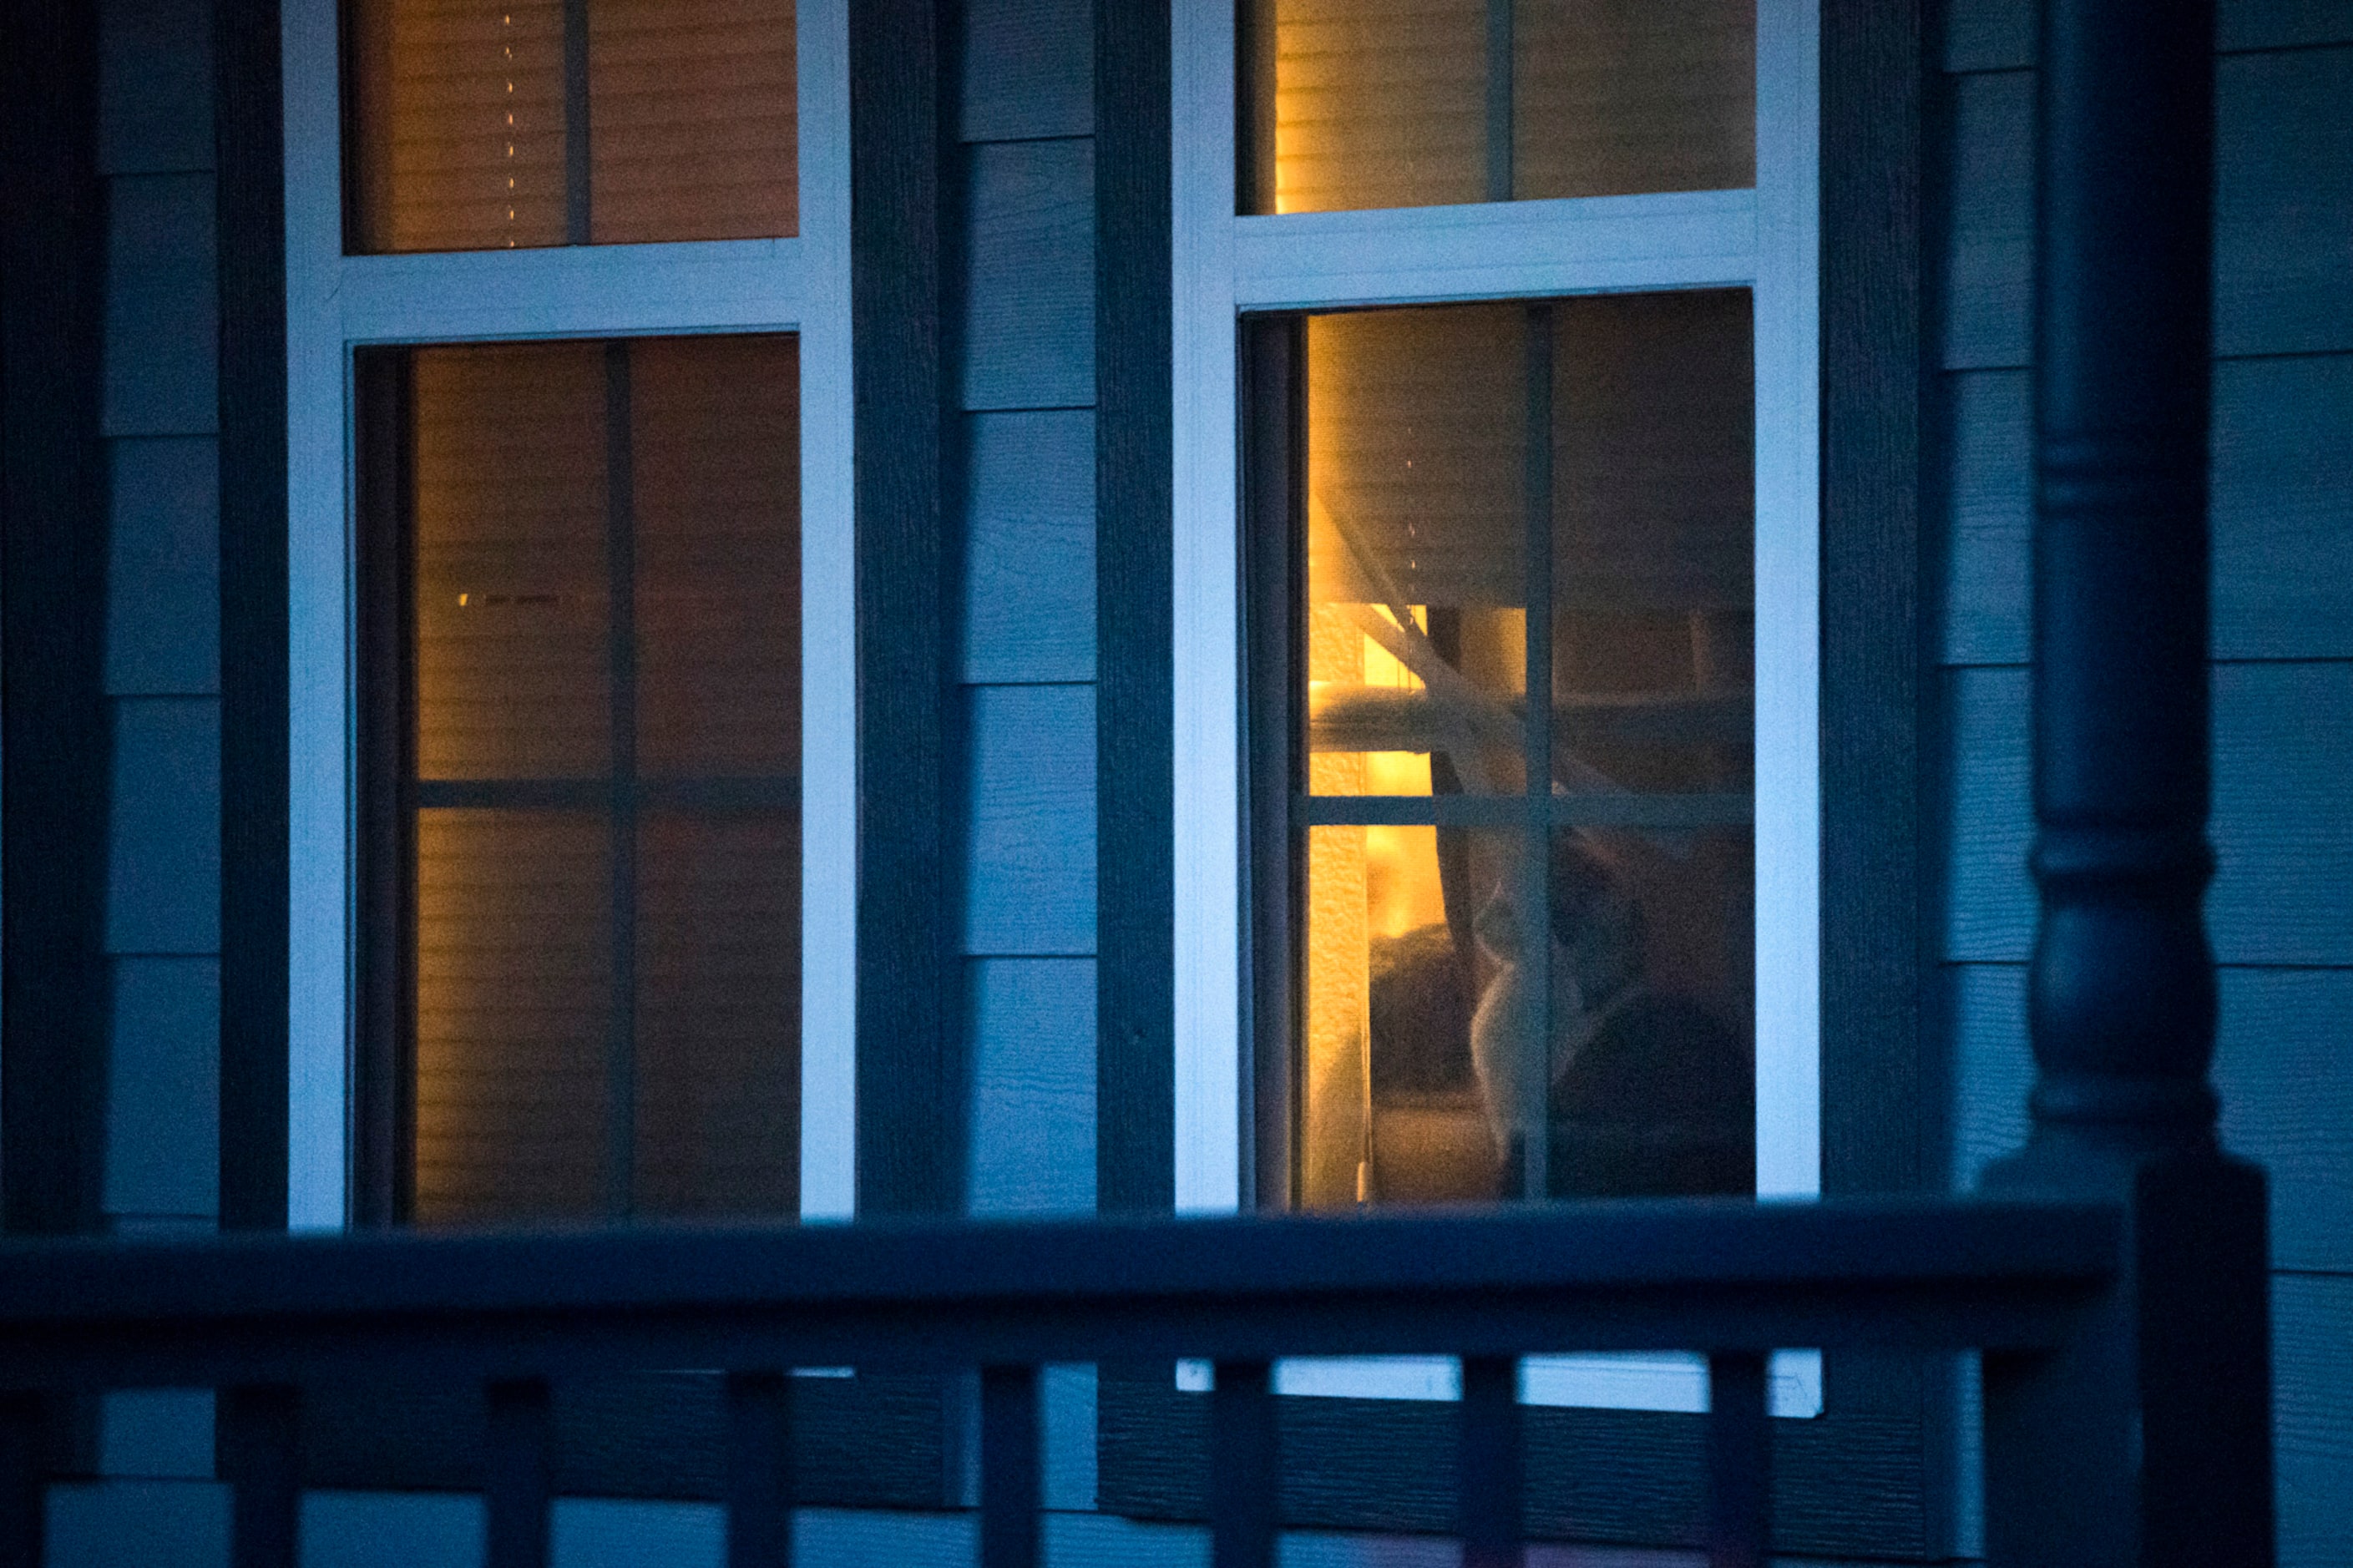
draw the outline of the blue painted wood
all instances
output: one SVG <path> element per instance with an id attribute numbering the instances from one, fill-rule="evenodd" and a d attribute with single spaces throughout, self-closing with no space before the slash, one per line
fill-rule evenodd
<path id="1" fill-rule="evenodd" d="M 2353 657 L 2353 354 L 2226 360 L 2215 366 L 2211 475 L 2213 654 L 2220 658 L 2337 658 Z M 1981 370 L 1946 377 L 1950 517 L 1940 617 L 1940 658 L 1947 664 L 2023 663 L 2028 657 L 2029 387 L 2023 372 Z"/>
<path id="2" fill-rule="evenodd" d="M 975 1215 L 1091 1213 L 1096 1203 L 1095 1107 L 1095 960 L 999 958 L 971 961 L 967 965 L 966 1035 L 971 1063 L 972 1101 L 967 1199 Z"/>
<path id="3" fill-rule="evenodd" d="M 2353 47 L 2263 51 L 2224 58 L 2218 66 L 2214 348 L 2224 355 L 2353 350 L 2353 251 L 2342 237 L 2353 228 L 2353 117 L 2341 112 L 2353 90 Z M 2031 287 L 2032 79 L 2031 72 L 1969 75 L 1956 81 L 1949 174 L 1951 211 L 1941 362 L 1947 370 L 2026 363 L 2028 298 Z"/>
<path id="4" fill-rule="evenodd" d="M 959 382 L 961 406 L 966 410 L 1089 406 L 1094 402 L 1093 154 L 1092 140 L 1073 139 L 976 145 L 965 152 L 966 201 L 970 225 L 965 258 L 964 295 L 967 316 Z"/>
<path id="5" fill-rule="evenodd" d="M 97 157 L 100 173 L 112 174 L 206 171 L 214 166 L 212 6 L 204 0 L 101 0 L 100 6 L 100 86 Z"/>
<path id="6" fill-rule="evenodd" d="M 1092 953 L 1094 938 L 1095 854 L 1094 692 L 1088 685 L 976 687 L 965 690 L 969 784 L 963 952 L 976 955 Z"/>
<path id="7" fill-rule="evenodd" d="M 2274 48 L 2300 45 L 2353 42 L 2353 0 L 2221 0 L 2218 6 L 2218 45 L 2224 49 Z"/>
<path id="8" fill-rule="evenodd" d="M 2353 1273 L 2353 971 L 2225 968 L 2221 973 L 2220 1038 L 2214 1070 L 2225 1143 L 2266 1165 L 2270 1179 L 2272 1260 L 2274 1268 Z M 2025 1035 L 2023 966 L 2005 963 L 1948 966 L 1946 976 L 1955 1088 L 1951 1128 L 1955 1186 L 1966 1189 L 1988 1163 L 2016 1147 L 2026 1132 L 2025 1100 L 2033 1074 Z"/>
<path id="9" fill-rule="evenodd" d="M 2215 348 L 2224 354 L 2304 353 L 2353 349 L 2353 47 L 2257 53 L 2222 59 L 2217 68 L 2218 165 L 2215 202 Z"/>
<path id="10" fill-rule="evenodd" d="M 968 684 L 1088 681 L 1095 677 L 1095 416 L 1088 410 L 980 413 L 965 419 L 966 541 L 960 678 Z"/>
<path id="11" fill-rule="evenodd" d="M 109 436 L 209 434 L 216 428 L 216 231 L 213 177 L 207 173 L 118 177 L 109 183 L 108 259 L 102 431 Z"/>
<path id="12" fill-rule="evenodd" d="M 103 1205 L 110 1215 L 211 1216 L 216 1213 L 218 1192 L 217 1097 L 220 988 L 216 959 L 134 956 L 113 960 L 109 1062 L 108 1134 Z"/>
<path id="13" fill-rule="evenodd" d="M 2273 1295 L 2280 1568 L 2340 1568 L 2353 1533 L 2353 1277 L 2284 1276 L 2274 1279 Z"/>
<path id="14" fill-rule="evenodd" d="M 117 953 L 212 953 L 219 947 L 219 835 L 220 799 L 218 703 L 213 699 L 122 699 L 115 701 L 106 950 Z"/>
<path id="15" fill-rule="evenodd" d="M 2215 952 L 2223 963 L 2353 964 L 2353 793 L 2345 786 L 2344 759 L 2353 753 L 2353 662 L 2223 664 L 2213 670 L 2213 813 L 2211 832 L 2220 868 L 2205 907 Z M 1940 920 L 1941 957 L 1966 962 L 2023 961 L 2031 942 L 2035 905 L 2025 868 L 2030 830 L 2026 747 L 2027 679 L 2021 668 L 1952 671 L 1947 684 L 1948 788 L 1954 812 L 1949 861 Z"/>
<path id="16" fill-rule="evenodd" d="M 219 683 L 218 444 L 208 437 L 119 439 L 110 444 L 110 563 L 107 602 L 106 691 L 110 696 L 217 694 Z"/>
<path id="17" fill-rule="evenodd" d="M 958 133 L 964 141 L 974 142 L 1090 135 L 1093 129 L 1092 7 L 1084 0 L 967 0 L 963 6 L 964 48 L 959 91 Z"/>
<path id="18" fill-rule="evenodd" d="M 100 1397 L 99 1447 L 100 1473 L 112 1477 L 211 1480 L 216 1475 L 216 1395 L 212 1390 L 190 1389 L 121 1390 Z"/>
<path id="19" fill-rule="evenodd" d="M 1938 363 L 1946 370 L 2024 364 L 2028 357 L 2027 299 L 2032 251 L 2032 112 L 2034 83 L 2031 72 L 2013 71 L 1964 77 L 1954 84 L 1945 180 L 1947 211 Z"/>

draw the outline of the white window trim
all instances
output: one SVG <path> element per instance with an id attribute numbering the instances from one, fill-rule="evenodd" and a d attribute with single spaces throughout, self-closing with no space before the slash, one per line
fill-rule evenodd
<path id="1" fill-rule="evenodd" d="M 298 1229 L 341 1229 L 350 1221 L 354 1031 L 356 704 L 352 353 L 359 345 L 702 331 L 797 331 L 800 340 L 802 474 L 803 773 L 801 1210 L 804 1218 L 849 1217 L 854 1198 L 855 696 L 849 311 L 848 0 L 800 0 L 797 23 L 799 238 L 372 257 L 343 256 L 335 0 L 288 0 L 282 21 L 289 377 L 290 766 L 289 1223 Z"/>
<path id="2" fill-rule="evenodd" d="M 1235 217 L 1234 5 L 1228 0 L 1176 5 L 1173 21 L 1174 561 L 1176 1200 L 1181 1213 L 1230 1213 L 1240 1205 L 1250 1135 L 1241 651 L 1244 574 L 1240 552 L 1237 325 L 1240 312 L 1729 285 L 1754 289 L 1756 405 L 1757 1187 L 1760 1197 L 1804 1200 L 1820 1194 L 1819 368 L 1819 16 L 1816 0 L 1759 0 L 1756 190 L 1541 201 L 1371 212 Z M 1530 1403 L 1685 1410 L 1704 1407 L 1705 1378 L 1690 1357 L 1548 1357 L 1525 1363 L 1521 1397 Z M 1287 1392 L 1451 1398 L 1460 1378 L 1450 1362 L 1283 1363 L 1277 1384 Z M 1819 1355 L 1800 1351 L 1776 1357 L 1773 1407 L 1783 1415 L 1820 1412 Z"/>

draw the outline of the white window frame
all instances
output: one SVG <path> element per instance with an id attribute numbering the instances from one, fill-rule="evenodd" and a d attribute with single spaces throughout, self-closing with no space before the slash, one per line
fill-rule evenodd
<path id="1" fill-rule="evenodd" d="M 1174 498 L 1176 1194 L 1180 1212 L 1229 1213 L 1241 1205 L 1250 1143 L 1243 611 L 1239 500 L 1237 321 L 1243 313 L 1714 287 L 1753 289 L 1756 389 L 1756 785 L 1757 1163 L 1759 1197 L 1804 1200 L 1820 1194 L 1819 365 L 1819 9 L 1816 0 L 1759 0 L 1755 189 L 1236 217 L 1234 0 L 1179 1 L 1173 20 Z M 1531 1359 L 1522 1372 L 1527 1403 L 1687 1410 L 1704 1408 L 1705 1373 L 1692 1357 L 1576 1357 Z M 1283 1363 L 1277 1386 L 1293 1393 L 1450 1399 L 1460 1384 L 1451 1362 Z M 1819 1355 L 1800 1351 L 1776 1357 L 1773 1408 L 1791 1416 L 1820 1412 Z"/>
<path id="2" fill-rule="evenodd" d="M 357 722 L 353 356 L 359 346 L 711 332 L 795 331 L 800 339 L 802 508 L 802 1065 L 799 1198 L 804 1219 L 849 1217 L 854 1192 L 855 700 L 849 304 L 848 0 L 801 0 L 797 11 L 799 231 L 795 238 L 379 256 L 344 256 L 336 0 L 288 0 L 282 17 L 289 392 L 290 805 L 289 1220 L 296 1229 L 342 1229 L 351 1217 L 355 994 Z"/>

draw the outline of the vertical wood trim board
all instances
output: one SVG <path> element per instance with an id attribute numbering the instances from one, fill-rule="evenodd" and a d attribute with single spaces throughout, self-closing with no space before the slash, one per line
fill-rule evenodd
<path id="1" fill-rule="evenodd" d="M 216 171 L 218 224 L 220 501 L 221 840 L 220 1219 L 225 1228 L 283 1228 L 287 1222 L 289 1073 L 289 803 L 288 435 L 283 142 L 278 0 L 218 0 L 215 28 Z"/>
<path id="2" fill-rule="evenodd" d="M 1167 1210 L 1174 1207 L 1174 778 L 1171 170 L 1171 33 L 1168 0 L 1097 0 L 1095 52 L 1097 655 L 1097 1198 L 1103 1210 Z"/>
<path id="3" fill-rule="evenodd" d="M 944 870 L 957 859 L 949 774 L 950 622 L 944 283 L 944 136 L 941 18 L 932 0 L 871 0 L 850 9 L 851 261 L 859 717 L 857 1100 L 857 1205 L 861 1214 L 952 1212 L 959 1205 L 961 1089 L 954 1040 L 961 991 Z"/>
<path id="4" fill-rule="evenodd" d="M 60 1232 L 89 1228 L 97 1218 L 102 1163 L 106 972 L 102 962 L 109 747 L 102 685 L 107 529 L 99 425 L 104 226 L 93 150 L 96 68 L 95 8 L 74 0 L 9 0 L 0 11 L 0 1073 L 5 1073 L 0 1192 L 7 1231 Z"/>

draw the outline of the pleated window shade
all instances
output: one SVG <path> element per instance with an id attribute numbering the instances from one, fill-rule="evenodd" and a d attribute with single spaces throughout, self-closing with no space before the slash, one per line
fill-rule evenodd
<path id="1" fill-rule="evenodd" d="M 799 952 L 799 685 L 797 351 L 791 336 L 433 347 L 407 353 L 398 527 L 407 626 L 400 701 L 406 719 L 398 820 L 410 930 L 369 934 L 403 947 L 408 1038 L 385 1042 L 407 1077 L 406 1218 L 429 1226 L 551 1216 L 792 1215 L 797 1211 Z"/>
<path id="2" fill-rule="evenodd" d="M 1290 213 L 1742 187 L 1754 184 L 1755 0 L 1246 0 L 1250 158 L 1247 211 Z"/>
<path id="3" fill-rule="evenodd" d="M 795 0 L 348 0 L 345 6 L 347 248 L 354 254 L 786 237 L 797 232 Z"/>

